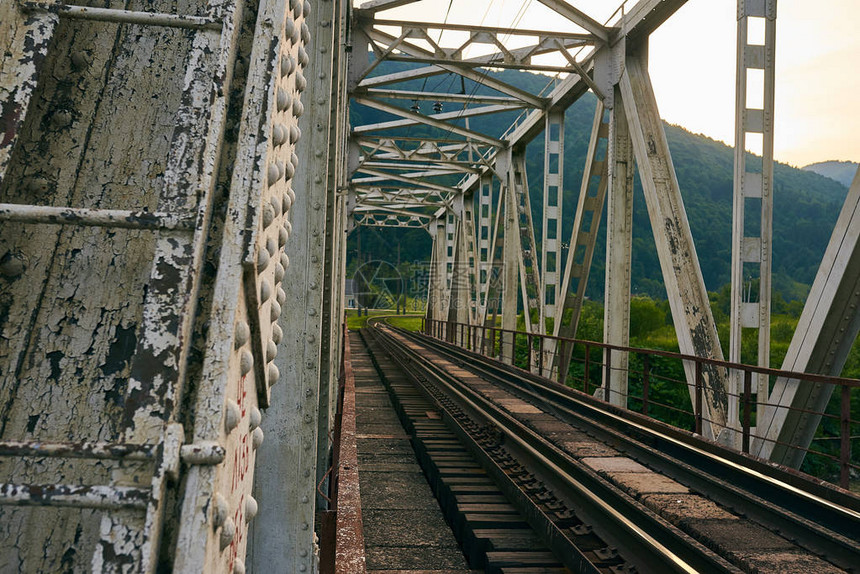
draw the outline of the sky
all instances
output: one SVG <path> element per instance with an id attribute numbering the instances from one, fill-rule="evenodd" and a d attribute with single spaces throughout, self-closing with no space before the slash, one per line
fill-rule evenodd
<path id="1" fill-rule="evenodd" d="M 860 21 L 860 0 L 778 0 L 776 44 L 775 159 L 796 166 L 827 160 L 846 160 L 860 162 Z M 651 36 L 649 68 L 661 115 L 667 121 L 732 145 L 734 140 L 736 43 L 737 39 L 736 0 L 690 0 Z M 518 28 L 570 30 L 566 21 L 535 0 L 453 0 L 448 22 L 476 24 L 476 19 L 489 26 L 510 27 L 516 20 Z M 377 17 L 417 20 L 444 20 L 448 5 L 444 0 L 426 0 L 383 13 Z M 572 4 L 602 22 L 608 18 L 620 3 L 609 0 L 573 0 Z"/>

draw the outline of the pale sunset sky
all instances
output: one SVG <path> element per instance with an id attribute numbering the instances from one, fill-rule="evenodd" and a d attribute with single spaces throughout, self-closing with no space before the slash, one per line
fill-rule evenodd
<path id="1" fill-rule="evenodd" d="M 775 159 L 798 166 L 825 160 L 847 160 L 860 162 L 860 111 L 858 105 L 860 80 L 860 0 L 778 0 L 777 37 Z M 734 120 L 736 49 L 736 0 L 690 0 L 651 37 L 650 71 L 662 118 L 689 130 L 732 144 L 734 137 Z M 448 18 L 450 23 L 479 24 L 508 28 L 515 24 L 517 28 L 569 30 L 575 29 L 536 0 L 454 0 Z M 445 0 L 423 0 L 412 5 L 380 13 L 379 18 L 444 21 L 449 2 Z M 575 0 L 570 3 L 603 23 L 621 2 L 609 0 Z M 628 0 L 627 7 L 636 3 Z"/>

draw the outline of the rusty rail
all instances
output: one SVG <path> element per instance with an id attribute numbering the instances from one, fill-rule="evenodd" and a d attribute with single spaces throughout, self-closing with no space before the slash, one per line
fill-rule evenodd
<path id="1" fill-rule="evenodd" d="M 326 519 L 334 521 L 334 542 L 333 555 L 327 561 L 324 557 L 321 566 L 321 572 L 339 574 L 364 574 L 366 569 L 359 483 L 356 429 L 356 417 L 355 384 L 347 330 L 344 323 L 343 334 L 343 345 L 341 365 L 341 384 L 338 419 L 339 423 L 335 431 L 333 459 L 333 473 L 331 490 L 332 510 L 335 517 Z"/>
<path id="2" fill-rule="evenodd" d="M 606 355 L 599 365 L 607 381 L 612 368 L 610 358 L 615 351 L 642 356 L 642 371 L 638 372 L 642 385 L 642 396 L 628 393 L 627 398 L 641 403 L 641 413 L 653 418 L 655 407 L 691 416 L 691 430 L 701 435 L 704 420 L 710 422 L 703 407 L 702 393 L 707 386 L 702 376 L 702 366 L 709 365 L 742 372 L 743 385 L 737 396 L 740 405 L 739 430 L 742 451 L 749 454 L 751 439 L 775 441 L 755 434 L 753 419 L 756 401 L 752 396 L 751 380 L 753 374 L 771 377 L 782 377 L 838 387 L 840 405 L 839 414 L 819 413 L 839 426 L 839 435 L 831 438 L 841 441 L 837 455 L 807 448 L 805 453 L 831 460 L 839 466 L 839 485 L 848 489 L 851 470 L 860 470 L 860 466 L 851 462 L 852 447 L 852 426 L 860 423 L 850 417 L 851 390 L 860 389 L 860 380 L 850 378 L 795 372 L 743 364 L 673 352 L 622 346 L 592 341 L 530 333 L 491 326 L 481 326 L 425 318 L 421 331 L 432 337 L 458 345 L 468 350 L 491 358 L 504 359 L 513 365 L 530 371 L 534 370 L 535 338 L 541 351 L 545 348 L 544 339 L 555 339 L 557 349 L 572 345 L 584 348 L 582 383 L 585 394 L 591 394 L 595 389 L 592 377 L 594 362 L 592 350 L 601 349 Z M 659 403 L 652 394 L 654 382 L 658 379 L 692 388 L 691 409 Z M 672 359 L 691 362 L 694 366 L 695 377 L 693 383 L 661 377 L 655 372 L 654 358 Z M 525 361 L 517 361 L 517 340 L 525 341 L 527 349 Z M 558 383 L 566 384 L 569 380 L 573 360 L 565 373 L 555 373 Z M 599 398 L 608 401 L 610 392 L 607 386 Z M 542 351 L 537 365 L 542 369 L 544 360 Z M 766 404 L 767 407 L 789 409 L 782 405 Z M 784 445 L 797 449 L 803 448 L 796 445 Z M 628 376 L 635 371 L 628 367 Z"/>

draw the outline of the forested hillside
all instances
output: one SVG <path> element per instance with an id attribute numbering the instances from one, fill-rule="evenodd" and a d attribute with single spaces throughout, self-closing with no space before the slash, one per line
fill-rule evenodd
<path id="1" fill-rule="evenodd" d="M 847 190 L 840 183 L 812 172 L 777 163 L 775 171 L 774 220 L 774 287 L 786 300 L 803 297 L 813 279 Z M 709 290 L 717 291 L 730 280 L 733 149 L 724 144 L 689 132 L 678 126 L 667 125 L 667 135 L 705 281 Z M 562 237 L 569 237 L 573 219 L 596 100 L 590 93 L 568 109 L 566 117 L 564 204 L 565 220 Z M 430 238 L 423 230 L 360 229 L 350 236 L 350 268 L 356 265 L 357 239 L 360 234 L 362 259 L 379 258 L 393 261 L 412 262 L 430 259 Z M 661 274 L 640 183 L 637 176 L 634 209 L 633 291 L 664 299 Z M 540 237 L 540 214 L 543 164 L 542 137 L 527 148 L 527 165 L 538 241 Z M 605 232 L 602 228 L 589 281 L 588 296 L 594 299 L 602 299 Z M 549 80 L 544 76 L 506 70 L 498 75 L 513 84 L 525 87 L 543 86 Z M 500 135 L 515 117 L 512 112 L 504 118 L 497 116 L 472 120 L 472 127 Z M 391 117 L 364 107 L 354 106 L 351 114 L 361 122 L 384 121 Z M 445 77 L 417 83 L 411 88 L 437 91 L 458 88 L 445 85 Z M 467 92 L 494 93 L 467 83 L 464 87 Z M 412 128 L 412 135 L 423 133 L 422 128 Z"/>
<path id="2" fill-rule="evenodd" d="M 835 180 L 847 187 L 851 185 L 858 168 L 858 163 L 847 161 L 827 161 L 810 164 L 801 168 L 806 171 L 811 171 Z"/>

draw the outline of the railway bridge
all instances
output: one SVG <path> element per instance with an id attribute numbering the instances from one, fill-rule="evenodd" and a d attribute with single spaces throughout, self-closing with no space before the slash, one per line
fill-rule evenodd
<path id="1" fill-rule="evenodd" d="M 552 17 L 545 30 L 487 26 L 477 17 L 493 3 L 475 1 L 474 21 L 449 23 L 450 4 L 411 0 L 78 0 L 0 0 L 0 568 L 0 572 L 155 572 L 574 571 L 850 571 L 858 567 L 860 506 L 848 489 L 858 466 L 851 449 L 859 381 L 839 378 L 858 331 L 860 178 L 850 188 L 782 366 L 770 364 L 776 0 L 738 0 L 736 138 L 732 232 L 730 336 L 724 357 L 648 69 L 650 37 L 686 0 L 629 0 L 609 7 L 569 0 L 537 0 Z M 433 238 L 421 335 L 378 323 L 359 334 L 344 330 L 347 237 L 356 226 L 421 228 Z M 678 354 L 630 348 L 633 181 L 639 172 L 678 342 Z M 604 340 L 575 340 L 600 225 L 606 228 Z M 566 110 L 584 97 L 596 103 L 581 181 L 565 181 Z M 834 486 L 796 471 L 812 455 L 828 458 L 839 474 Z M 651 390 L 658 380 L 683 387 L 688 398 L 666 405 Z M 822 420 L 839 429 L 828 452 L 809 451 Z M 742 334 L 754 331 L 758 361 L 741 365 Z M 527 173 L 528 144 L 542 148 L 540 173 Z M 527 87 L 507 70 L 533 72 L 541 87 Z M 426 520 L 443 529 L 419 543 Z M 564 205 L 564 189 L 579 189 L 575 205 Z M 434 492 L 439 503 L 411 499 L 420 492 Z M 658 413 L 677 412 L 669 426 Z M 745 289 L 752 273 L 758 293 Z"/>

